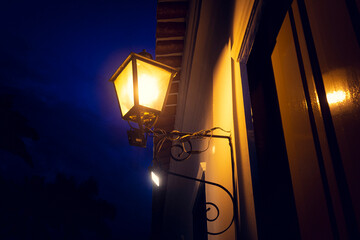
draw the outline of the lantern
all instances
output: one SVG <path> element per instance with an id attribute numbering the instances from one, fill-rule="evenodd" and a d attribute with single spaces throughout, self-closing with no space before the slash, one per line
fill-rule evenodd
<path id="1" fill-rule="evenodd" d="M 153 60 L 152 59 L 150 54 L 144 50 L 140 54 L 132 53 L 130 54 L 110 79 L 114 84 L 123 120 L 126 120 L 138 123 L 141 130 L 143 126 L 148 127 L 152 127 L 163 108 L 168 94 L 172 79 L 176 76 L 176 70 L 173 68 Z"/>

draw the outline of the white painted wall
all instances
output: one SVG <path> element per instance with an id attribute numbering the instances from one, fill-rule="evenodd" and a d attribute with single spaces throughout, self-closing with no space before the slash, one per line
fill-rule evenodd
<path id="1" fill-rule="evenodd" d="M 218 126 L 231 132 L 235 156 L 238 188 L 239 202 L 242 210 L 241 217 L 243 229 L 241 235 L 247 239 L 257 239 L 254 207 L 245 121 L 243 98 L 243 92 L 240 74 L 240 66 L 236 59 L 237 58 L 250 14 L 253 1 L 233 1 L 201 0 L 200 18 L 196 13 L 199 0 L 192 0 L 190 6 L 182 68 L 180 88 L 175 128 L 180 131 L 193 132 Z M 164 238 L 169 239 L 192 239 L 192 209 L 198 185 L 192 182 L 169 176 L 164 217 Z M 233 192 L 230 151 L 227 140 L 221 139 L 211 139 L 208 151 L 183 162 L 171 161 L 169 170 L 193 177 L 199 177 L 201 173 L 200 162 L 206 162 L 205 180 L 217 182 Z M 208 223 L 208 231 L 220 231 L 225 228 L 231 219 L 233 214 L 231 201 L 223 191 L 210 186 L 206 185 L 206 200 L 216 203 L 221 211 L 221 215 L 217 221 Z M 227 240 L 234 239 L 235 229 L 233 225 L 228 231 L 218 237 L 209 235 L 208 239 L 216 239 Z M 205 140 L 194 145 L 194 148 L 205 149 L 209 143 Z M 215 134 L 226 135 L 226 132 L 216 131 Z M 198 28 L 195 27 L 198 17 Z M 209 217 L 214 213 L 209 211 Z"/>

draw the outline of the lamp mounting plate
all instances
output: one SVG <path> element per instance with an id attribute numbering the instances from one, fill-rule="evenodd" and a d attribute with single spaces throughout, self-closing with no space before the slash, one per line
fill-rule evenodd
<path id="1" fill-rule="evenodd" d="M 127 131 L 128 138 L 129 142 L 130 145 L 140 147 L 146 148 L 146 140 L 145 135 L 143 131 L 139 129 L 131 129 Z"/>

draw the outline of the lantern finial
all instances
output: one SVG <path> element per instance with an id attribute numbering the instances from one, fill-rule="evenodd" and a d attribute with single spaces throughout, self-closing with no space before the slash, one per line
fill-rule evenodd
<path id="1" fill-rule="evenodd" d="M 152 59 L 153 59 L 152 55 L 145 50 L 147 49 L 143 49 L 142 52 L 138 53 L 140 55 L 147 58 Z"/>

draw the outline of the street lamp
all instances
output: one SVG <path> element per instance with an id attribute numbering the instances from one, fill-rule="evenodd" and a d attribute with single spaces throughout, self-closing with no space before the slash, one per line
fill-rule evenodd
<path id="1" fill-rule="evenodd" d="M 144 50 L 140 54 L 131 53 L 117 70 L 110 80 L 114 84 L 123 120 L 137 123 L 139 129 L 133 128 L 128 132 L 129 141 L 131 145 L 146 147 L 146 140 L 144 134 L 144 128 L 152 128 L 164 106 L 170 88 L 171 82 L 177 73 L 176 69 L 153 60 L 151 55 Z"/>
<path id="2" fill-rule="evenodd" d="M 235 188 L 233 146 L 232 148 L 231 136 L 218 135 L 212 134 L 217 129 L 230 133 L 219 127 L 214 128 L 191 133 L 181 132 L 175 130 L 170 132 L 160 129 L 153 129 L 157 119 L 164 107 L 171 83 L 177 72 L 174 68 L 163 64 L 153 60 L 150 54 L 144 50 L 140 54 L 131 53 L 117 70 L 110 80 L 114 84 L 121 112 L 122 118 L 129 122 L 130 128 L 128 132 L 128 139 L 130 144 L 135 146 L 146 147 L 146 137 L 150 136 L 156 139 L 156 143 L 154 143 L 154 152 L 153 167 L 150 168 L 153 182 L 159 187 L 161 184 L 161 177 L 162 173 L 168 174 L 190 180 L 209 184 L 220 188 L 226 192 L 232 200 L 233 206 L 233 216 L 228 226 L 220 232 L 207 232 L 211 235 L 218 235 L 223 233 L 229 229 L 235 221 L 236 234 L 238 232 L 237 205 L 237 197 Z M 156 157 L 162 148 L 165 141 L 171 141 L 171 149 L 176 149 L 176 154 L 171 151 L 170 157 L 177 161 L 184 161 L 190 158 L 191 154 L 199 154 L 207 150 L 196 150 L 192 149 L 191 141 L 195 139 L 207 139 L 216 138 L 228 140 L 231 157 L 233 189 L 233 196 L 226 188 L 219 184 L 187 176 L 166 170 L 161 168 L 161 164 Z M 218 218 L 220 211 L 218 207 L 212 202 L 205 203 L 210 206 L 207 211 L 213 206 L 217 212 L 217 217 L 213 219 L 206 218 L 209 221 L 214 221 Z M 139 128 L 134 127 L 130 122 L 135 122 Z"/>

